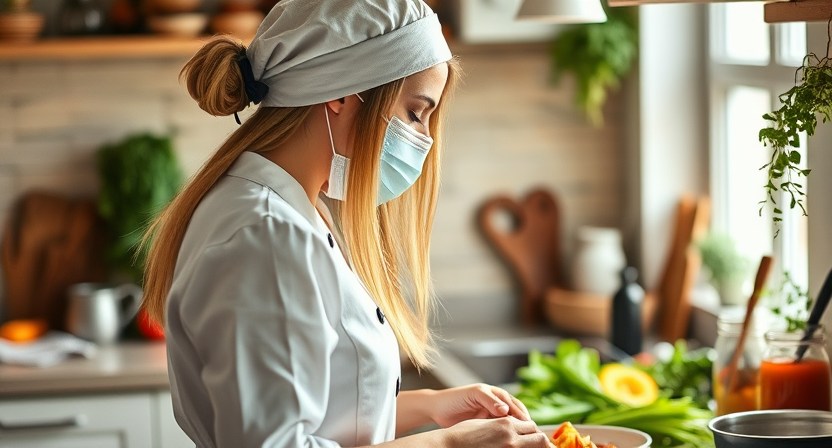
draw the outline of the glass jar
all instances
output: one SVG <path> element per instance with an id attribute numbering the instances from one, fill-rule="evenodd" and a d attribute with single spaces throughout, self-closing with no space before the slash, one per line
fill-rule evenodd
<path id="1" fill-rule="evenodd" d="M 812 333 L 812 337 L 804 341 L 805 332 L 769 332 L 765 334 L 766 349 L 760 371 L 760 409 L 802 409 L 830 411 L 830 385 L 832 381 L 829 359 L 824 347 L 825 337 L 823 325 L 817 325 Z M 798 359 L 802 352 L 802 357 Z"/>
<path id="2" fill-rule="evenodd" d="M 763 337 L 753 324 L 749 327 L 742 353 L 739 357 L 736 370 L 732 376 L 728 366 L 737 346 L 742 328 L 743 321 L 741 317 L 734 318 L 720 317 L 717 324 L 718 335 L 715 345 L 717 357 L 713 365 L 713 392 L 716 405 L 716 414 L 721 415 L 758 409 L 758 399 L 759 391 L 758 374 L 764 350 Z"/>

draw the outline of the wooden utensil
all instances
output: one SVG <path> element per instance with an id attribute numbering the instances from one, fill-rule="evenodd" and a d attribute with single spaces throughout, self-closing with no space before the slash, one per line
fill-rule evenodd
<path id="1" fill-rule="evenodd" d="M 478 211 L 478 224 L 485 237 L 509 266 L 520 285 L 521 293 L 521 303 L 520 307 L 521 321 L 526 325 L 534 325 L 543 321 L 542 303 L 545 292 L 548 288 L 560 284 L 560 216 L 557 202 L 553 194 L 542 188 L 529 192 L 521 203 L 507 196 L 502 195 L 486 200 Z M 513 226 L 508 229 L 501 229 L 495 223 L 501 212 L 511 217 Z"/>
<path id="2" fill-rule="evenodd" d="M 772 260 L 771 256 L 763 256 L 760 262 L 755 279 L 754 288 L 747 304 L 746 312 L 737 344 L 730 360 L 726 368 L 726 378 L 725 389 L 729 394 L 738 386 L 737 377 L 738 362 L 743 352 L 748 330 L 753 317 L 753 312 L 765 285 L 771 268 Z"/>
<path id="3" fill-rule="evenodd" d="M 691 312 L 690 295 L 701 266 L 701 259 L 697 250 L 691 245 L 707 231 L 710 218 L 710 201 L 707 197 L 696 198 L 691 195 L 683 195 L 677 207 L 672 238 L 656 293 L 659 313 L 658 334 L 662 340 L 673 342 L 686 336 Z"/>

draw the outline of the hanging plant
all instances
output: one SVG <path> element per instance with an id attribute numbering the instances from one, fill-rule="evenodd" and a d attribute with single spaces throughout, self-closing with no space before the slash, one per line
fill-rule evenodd
<path id="1" fill-rule="evenodd" d="M 814 135 L 819 115 L 824 123 L 830 120 L 832 113 L 832 60 L 828 56 L 832 34 L 828 38 L 826 56 L 822 58 L 811 52 L 803 60 L 802 65 L 796 70 L 794 87 L 779 96 L 781 107 L 777 110 L 766 114 L 762 117 L 771 123 L 759 132 L 759 140 L 772 148 L 771 160 L 760 169 L 767 169 L 769 182 L 765 185 L 766 199 L 760 202 L 760 216 L 766 205 L 771 204 L 773 208 L 773 220 L 779 234 L 779 226 L 782 221 L 783 208 L 776 194 L 779 190 L 787 197 L 790 209 L 799 208 L 804 216 L 807 215 L 805 203 L 805 180 L 812 170 L 801 168 L 800 133 L 804 132 L 809 136 Z"/>
<path id="2" fill-rule="evenodd" d="M 612 10 L 607 8 L 607 21 L 603 23 L 581 25 L 577 25 L 559 34 L 551 48 L 553 79 L 556 84 L 564 73 L 572 73 L 576 79 L 577 85 L 575 100 L 578 107 L 583 111 L 590 122 L 596 126 L 600 126 L 604 123 L 602 109 L 609 91 L 618 88 L 622 79 L 630 72 L 638 49 L 638 35 L 635 17 L 629 10 L 617 8 Z"/>

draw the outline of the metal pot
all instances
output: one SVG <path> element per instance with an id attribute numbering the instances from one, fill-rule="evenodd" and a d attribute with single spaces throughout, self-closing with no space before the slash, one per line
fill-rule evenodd
<path id="1" fill-rule="evenodd" d="M 763 410 L 728 414 L 711 420 L 708 426 L 714 434 L 716 448 L 816 448 L 832 446 L 832 412 L 803 410 Z"/>

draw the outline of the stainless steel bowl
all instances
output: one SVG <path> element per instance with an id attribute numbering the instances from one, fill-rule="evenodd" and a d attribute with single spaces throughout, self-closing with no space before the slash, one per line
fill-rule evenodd
<path id="1" fill-rule="evenodd" d="M 811 448 L 832 447 L 832 412 L 801 410 L 766 410 L 730 414 L 712 419 L 708 426 L 714 434 L 716 448 Z"/>

